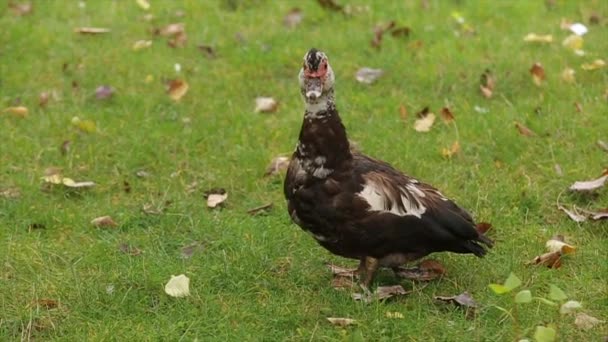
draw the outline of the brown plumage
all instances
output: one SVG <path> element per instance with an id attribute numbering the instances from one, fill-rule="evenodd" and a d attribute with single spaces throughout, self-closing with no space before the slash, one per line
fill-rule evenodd
<path id="1" fill-rule="evenodd" d="M 335 105 L 333 86 L 335 77 L 324 53 L 313 49 L 305 57 L 300 76 L 301 91 L 306 103 L 306 109 L 297 147 L 290 163 L 284 184 L 284 193 L 288 203 L 288 211 L 293 221 L 313 236 L 319 244 L 334 254 L 360 260 L 359 270 L 363 285 L 367 287 L 373 279 L 375 271 L 381 266 L 393 268 L 435 252 L 448 251 L 458 253 L 469 253 L 480 257 L 486 254 L 486 247 L 492 247 L 492 241 L 476 231 L 473 219 L 468 213 L 431 186 L 405 175 L 388 164 L 356 152 L 351 151 L 345 130 Z"/>

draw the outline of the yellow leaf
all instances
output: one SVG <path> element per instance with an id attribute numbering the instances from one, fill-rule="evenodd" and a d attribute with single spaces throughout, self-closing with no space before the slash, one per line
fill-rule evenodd
<path id="1" fill-rule="evenodd" d="M 59 174 L 53 174 L 51 175 L 42 177 L 42 181 L 43 179 L 46 183 L 57 184 L 62 184 L 63 182 L 63 177 Z"/>
<path id="2" fill-rule="evenodd" d="M 150 9 L 150 2 L 149 4 L 148 0 L 136 0 L 137 5 L 144 10 L 146 10 L 146 11 Z"/>
<path id="3" fill-rule="evenodd" d="M 168 93 L 171 99 L 175 101 L 178 101 L 188 92 L 189 86 L 187 82 L 179 79 L 177 79 L 169 82 L 169 86 Z"/>
<path id="4" fill-rule="evenodd" d="M 602 68 L 606 66 L 606 62 L 604 60 L 600 59 L 596 59 L 591 63 L 586 63 L 581 66 L 582 69 L 588 71 L 596 70 Z"/>
<path id="5" fill-rule="evenodd" d="M 553 42 L 553 38 L 552 35 L 538 35 L 534 33 L 529 33 L 529 34 L 525 36 L 523 40 L 526 42 L 541 43 L 549 43 Z"/>
<path id="6" fill-rule="evenodd" d="M 561 76 L 562 80 L 568 83 L 574 83 L 575 81 L 575 72 L 574 70 L 570 68 L 567 68 L 562 71 Z"/>
<path id="7" fill-rule="evenodd" d="M 78 129 L 83 132 L 88 133 L 95 133 L 96 131 L 96 125 L 93 121 L 89 120 L 82 120 L 78 117 L 73 117 L 72 121 L 72 125 L 73 125 Z"/>
<path id="8" fill-rule="evenodd" d="M 135 42 L 133 46 L 133 50 L 136 51 L 148 48 L 152 45 L 152 41 L 150 40 L 139 40 Z"/>
<path id="9" fill-rule="evenodd" d="M 9 107 L 5 109 L 4 108 L 4 112 L 10 113 L 16 115 L 16 116 L 25 117 L 28 115 L 28 110 L 26 107 L 22 106 L 16 106 L 14 107 Z"/>
<path id="10" fill-rule="evenodd" d="M 460 146 L 459 141 L 455 141 L 450 148 L 443 148 L 442 151 L 442 155 L 447 158 L 451 158 L 454 155 L 460 151 Z"/>
<path id="11" fill-rule="evenodd" d="M 562 43 L 563 46 L 575 52 L 580 51 L 582 51 L 582 49 L 584 41 L 582 37 L 578 35 L 574 34 L 572 34 L 565 38 Z"/>

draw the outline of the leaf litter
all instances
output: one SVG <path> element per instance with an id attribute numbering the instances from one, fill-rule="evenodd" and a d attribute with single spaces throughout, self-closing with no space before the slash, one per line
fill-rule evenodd
<path id="1" fill-rule="evenodd" d="M 400 285 L 395 285 L 391 286 L 378 286 L 374 292 L 370 294 L 362 293 L 352 293 L 352 298 L 356 301 L 362 301 L 366 303 L 370 303 L 375 300 L 380 301 L 384 300 L 398 296 L 403 296 L 411 293 L 414 291 L 407 291 Z"/>
<path id="2" fill-rule="evenodd" d="M 181 100 L 184 95 L 188 92 L 189 86 L 187 82 L 183 80 L 179 79 L 175 79 L 169 81 L 166 86 L 167 93 L 171 99 L 177 102 Z"/>
<path id="3" fill-rule="evenodd" d="M 278 107 L 278 103 L 274 98 L 270 97 L 257 97 L 255 101 L 256 101 L 255 112 L 258 113 L 262 112 L 265 113 L 271 113 L 276 111 Z"/>
<path id="4" fill-rule="evenodd" d="M 75 34 L 76 33 L 88 35 L 98 35 L 105 34 L 110 32 L 112 31 L 108 28 L 94 27 L 79 27 L 74 29 Z"/>
<path id="5" fill-rule="evenodd" d="M 350 325 L 356 324 L 356 320 L 348 318 L 328 317 L 327 316 L 326 320 L 333 325 L 341 327 L 346 327 Z"/>
<path id="6" fill-rule="evenodd" d="M 605 185 L 608 180 L 608 168 L 602 176 L 596 179 L 588 181 L 577 181 L 568 188 L 572 191 L 585 192 L 591 192 L 597 190 L 601 188 Z"/>
<path id="7" fill-rule="evenodd" d="M 184 259 L 189 259 L 195 254 L 204 250 L 205 246 L 202 242 L 198 241 L 189 244 L 182 247 L 181 250 L 181 258 Z"/>
<path id="8" fill-rule="evenodd" d="M 435 260 L 429 259 L 421 262 L 415 267 L 410 268 L 400 267 L 398 269 L 395 273 L 397 276 L 411 280 L 418 281 L 428 281 L 436 279 L 441 277 L 445 275 L 447 271 L 443 265 Z"/>
<path id="9" fill-rule="evenodd" d="M 227 199 L 228 195 L 228 194 L 225 189 L 221 188 L 214 188 L 205 192 L 204 195 L 207 200 L 207 206 L 210 208 L 215 208 L 219 206 Z"/>
<path id="10" fill-rule="evenodd" d="M 189 288 L 190 280 L 186 275 L 182 274 L 174 277 L 172 274 L 170 279 L 167 283 L 164 288 L 165 292 L 170 296 L 178 298 L 183 297 L 189 296 L 190 294 Z"/>
<path id="11" fill-rule="evenodd" d="M 595 317 L 589 315 L 581 312 L 576 314 L 574 324 L 575 324 L 577 328 L 584 330 L 589 330 L 600 324 L 604 323 L 606 322 Z"/>
<path id="12" fill-rule="evenodd" d="M 92 225 L 98 228 L 114 228 L 118 226 L 118 225 L 113 219 L 111 216 L 103 216 L 95 218 L 94 219 L 90 221 Z"/>
<path id="13" fill-rule="evenodd" d="M 270 163 L 267 167 L 265 171 L 264 176 L 273 176 L 281 174 L 283 171 L 287 170 L 288 166 L 289 166 L 290 158 L 283 156 L 278 156 L 274 158 L 273 158 Z"/>
<path id="14" fill-rule="evenodd" d="M 273 203 L 271 202 L 264 204 L 253 208 L 248 210 L 247 211 L 248 214 L 253 216 L 268 212 L 273 207 Z"/>
<path id="15" fill-rule="evenodd" d="M 541 86 L 543 82 L 546 78 L 545 71 L 541 63 L 537 62 L 532 65 L 532 66 L 529 70 L 530 73 L 532 77 L 532 79 L 535 85 L 540 86 Z"/>
<path id="16" fill-rule="evenodd" d="M 480 90 L 483 96 L 487 98 L 491 98 L 493 95 L 496 81 L 492 73 L 489 69 L 486 69 L 482 74 L 480 78 Z"/>
<path id="17" fill-rule="evenodd" d="M 533 265 L 540 265 L 545 266 L 549 268 L 556 269 L 562 266 L 562 255 L 572 254 L 576 251 L 575 247 L 567 243 L 566 242 L 564 236 L 560 235 L 556 235 L 550 239 L 546 242 L 546 246 L 547 252 L 536 257 L 526 264 Z"/>
<path id="18" fill-rule="evenodd" d="M 435 296 L 434 299 L 445 303 L 456 305 L 457 307 L 465 309 L 466 311 L 467 318 L 471 318 L 473 317 L 478 306 L 477 302 L 473 298 L 467 291 L 462 293 L 454 296 Z"/>
<path id="19" fill-rule="evenodd" d="M 355 77 L 358 82 L 365 84 L 372 84 L 384 74 L 384 71 L 380 69 L 376 69 L 365 67 L 359 69 L 356 73 Z"/>
<path id="20" fill-rule="evenodd" d="M 419 112 L 417 114 L 418 119 L 415 121 L 414 125 L 414 129 L 419 132 L 429 132 L 435 120 L 435 114 L 431 112 L 430 113 L 429 107 L 425 107 Z"/>

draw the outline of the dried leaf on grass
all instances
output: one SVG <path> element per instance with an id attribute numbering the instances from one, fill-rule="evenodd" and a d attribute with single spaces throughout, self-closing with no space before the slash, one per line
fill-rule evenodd
<path id="1" fill-rule="evenodd" d="M 137 256 L 143 253 L 142 252 L 138 247 L 132 246 L 126 243 L 122 243 L 120 244 L 119 244 L 118 248 L 122 253 L 133 256 Z"/>
<path id="2" fill-rule="evenodd" d="M 95 183 L 91 181 L 75 182 L 72 178 L 63 177 L 57 173 L 52 175 L 43 176 L 41 179 L 46 183 L 54 185 L 63 185 L 70 188 L 87 188 L 95 186 Z"/>
<path id="3" fill-rule="evenodd" d="M 301 22 L 303 18 L 303 14 L 301 9 L 296 7 L 294 8 L 293 8 L 288 12 L 284 18 L 284 25 L 289 28 L 292 29 L 299 25 Z"/>
<path id="4" fill-rule="evenodd" d="M 276 111 L 278 107 L 278 103 L 274 98 L 270 97 L 257 97 L 256 100 L 255 112 L 258 113 L 262 112 L 267 113 L 275 112 Z"/>
<path id="5" fill-rule="evenodd" d="M 581 67 L 583 70 L 590 71 L 597 70 L 605 67 L 606 66 L 606 62 L 604 60 L 600 59 L 597 59 L 590 63 L 585 63 L 581 65 Z"/>
<path id="6" fill-rule="evenodd" d="M 143 50 L 144 49 L 151 47 L 152 43 L 152 41 L 150 40 L 138 40 L 133 44 L 132 49 L 135 51 Z"/>
<path id="7" fill-rule="evenodd" d="M 441 116 L 444 122 L 449 123 L 453 121 L 454 121 L 455 118 L 453 113 L 450 109 L 449 107 L 443 107 L 441 111 Z"/>
<path id="8" fill-rule="evenodd" d="M 469 310 L 469 308 L 473 310 L 479 306 L 469 293 L 466 291 L 458 295 L 452 296 L 435 296 L 434 299 L 445 303 L 450 303 L 462 308 Z"/>
<path id="9" fill-rule="evenodd" d="M 374 35 L 371 42 L 370 41 L 371 46 L 377 49 L 380 49 L 383 37 L 385 33 L 390 32 L 393 37 L 406 37 L 410 35 L 411 30 L 408 26 L 403 26 L 397 27 L 395 21 L 391 21 L 384 25 L 377 25 L 374 29 Z"/>
<path id="10" fill-rule="evenodd" d="M 33 11 L 33 6 L 31 2 L 15 3 L 11 2 L 9 2 L 8 6 L 11 10 L 12 13 L 16 16 L 25 16 L 31 14 Z"/>
<path id="11" fill-rule="evenodd" d="M 43 298 L 44 299 L 39 299 L 34 302 L 32 306 L 38 306 L 47 309 L 54 309 L 59 307 L 60 306 L 59 301 L 53 299 Z"/>
<path id="12" fill-rule="evenodd" d="M 400 312 L 386 312 L 385 315 L 385 317 L 393 319 L 403 319 L 404 317 L 404 315 Z"/>
<path id="13" fill-rule="evenodd" d="M 340 12 L 344 12 L 344 7 L 333 0 L 317 0 L 317 2 L 322 8 L 333 11 Z"/>
<path id="14" fill-rule="evenodd" d="M 209 190 L 204 193 L 205 197 L 207 200 L 207 206 L 210 208 L 215 208 L 222 204 L 226 199 L 227 199 L 228 195 L 225 189 L 221 188 L 214 188 Z"/>
<path id="15" fill-rule="evenodd" d="M 536 136 L 536 134 L 530 129 L 522 124 L 518 122 L 515 122 L 515 126 L 520 134 L 524 136 L 530 136 L 528 137 Z"/>
<path id="16" fill-rule="evenodd" d="M 29 112 L 27 107 L 23 106 L 16 106 L 12 107 L 9 107 L 4 109 L 3 112 L 7 113 L 12 114 L 15 116 L 22 117 L 27 117 Z"/>
<path id="17" fill-rule="evenodd" d="M 550 251 L 536 257 L 527 264 L 540 265 L 546 266 L 549 268 L 558 269 L 562 264 L 561 260 L 563 255 L 575 253 L 576 248 L 566 243 L 562 235 L 556 235 L 546 242 L 546 248 Z"/>
<path id="18" fill-rule="evenodd" d="M 560 314 L 564 315 L 569 314 L 571 314 L 582 308 L 582 304 L 580 302 L 572 300 L 570 300 L 561 305 L 560 310 Z"/>
<path id="19" fill-rule="evenodd" d="M 558 205 L 558 209 L 559 209 L 565 212 L 573 221 L 578 222 L 583 222 L 587 220 L 587 216 L 579 214 L 576 210 L 575 206 L 573 210 L 568 209 L 561 205 Z"/>
<path id="20" fill-rule="evenodd" d="M 476 224 L 476 229 L 480 234 L 484 234 L 484 235 L 492 228 L 492 224 L 487 222 L 480 222 Z"/>
<path id="21" fill-rule="evenodd" d="M 415 121 L 414 125 L 414 129 L 419 132 L 429 132 L 436 118 L 434 113 L 431 113 L 428 107 L 424 107 L 423 110 L 418 113 L 417 114 L 418 119 Z"/>
<path id="22" fill-rule="evenodd" d="M 596 179 L 588 181 L 577 181 L 568 188 L 572 191 L 587 192 L 594 191 L 601 188 L 605 185 L 608 180 L 608 170 L 602 176 Z"/>
<path id="23" fill-rule="evenodd" d="M 605 142 L 601 140 L 598 140 L 596 143 L 599 148 L 606 152 L 608 152 L 608 143 Z"/>
<path id="24" fill-rule="evenodd" d="M 492 73 L 489 69 L 486 69 L 482 74 L 480 78 L 480 90 L 483 96 L 487 98 L 491 98 L 493 95 L 494 90 L 496 81 Z"/>
<path id="25" fill-rule="evenodd" d="M 8 187 L 4 188 L 0 188 L 0 197 L 8 199 L 16 199 L 20 197 L 21 197 L 21 192 L 19 188 L 17 187 Z"/>
<path id="26" fill-rule="evenodd" d="M 382 301 L 396 296 L 401 296 L 406 295 L 411 293 L 413 291 L 407 291 L 400 285 L 395 285 L 391 286 L 381 286 L 377 287 L 371 297 L 365 294 L 357 293 L 352 293 L 352 298 L 356 301 L 360 300 L 368 303 L 374 300 Z"/>
<path id="27" fill-rule="evenodd" d="M 95 122 L 91 120 L 86 120 L 80 119 L 80 118 L 76 116 L 72 118 L 71 123 L 78 131 L 85 133 L 94 133 L 98 130 L 97 129 Z"/>
<path id="28" fill-rule="evenodd" d="M 209 59 L 213 59 L 217 57 L 217 54 L 215 50 L 212 46 L 203 44 L 201 44 L 197 46 L 198 50 L 201 51 L 202 54 Z"/>
<path id="29" fill-rule="evenodd" d="M 460 145 L 459 141 L 455 141 L 449 148 L 443 148 L 441 153 L 443 157 L 447 158 L 451 158 L 453 155 L 457 154 L 460 150 Z"/>
<path id="30" fill-rule="evenodd" d="M 95 91 L 95 96 L 97 100 L 103 100 L 108 99 L 112 97 L 114 93 L 114 88 L 110 86 L 106 85 L 102 85 L 102 86 L 97 87 Z"/>
<path id="31" fill-rule="evenodd" d="M 340 318 L 332 317 L 328 317 L 327 320 L 333 325 L 341 327 L 344 327 L 355 324 L 357 322 L 353 319 L 347 318 Z"/>
<path id="32" fill-rule="evenodd" d="M 574 70 L 570 68 L 566 68 L 562 71 L 561 75 L 561 79 L 567 83 L 573 83 L 576 81 L 575 76 L 575 70 Z"/>
<path id="33" fill-rule="evenodd" d="M 75 33 L 92 35 L 105 34 L 110 32 L 112 31 L 108 28 L 92 27 L 78 27 L 80 28 L 75 28 L 74 31 Z"/>
<path id="34" fill-rule="evenodd" d="M 137 5 L 142 9 L 146 11 L 150 9 L 150 4 L 148 0 L 136 0 Z"/>
<path id="35" fill-rule="evenodd" d="M 538 86 L 541 86 L 546 77 L 544 68 L 543 67 L 540 62 L 537 62 L 533 64 L 533 65 L 529 70 L 530 73 L 532 77 L 533 82 Z"/>
<path id="36" fill-rule="evenodd" d="M 574 324 L 575 324 L 577 328 L 584 330 L 589 330 L 600 324 L 604 323 L 606 322 L 597 318 L 581 312 L 576 314 Z"/>
<path id="37" fill-rule="evenodd" d="M 533 33 L 529 33 L 523 38 L 524 42 L 537 43 L 552 43 L 553 41 L 553 36 L 549 34 L 545 35 Z"/>
<path id="38" fill-rule="evenodd" d="M 365 84 L 370 84 L 374 83 L 377 79 L 383 75 L 384 71 L 380 69 L 376 69 L 365 67 L 359 69 L 356 73 L 355 77 L 358 82 Z"/>
<path id="39" fill-rule="evenodd" d="M 407 118 L 408 114 L 407 108 L 404 105 L 400 105 L 399 109 L 400 117 L 404 122 Z"/>
<path id="40" fill-rule="evenodd" d="M 268 165 L 264 174 L 264 176 L 273 176 L 278 175 L 282 172 L 286 170 L 287 170 L 288 166 L 289 166 L 290 158 L 282 156 L 277 156 L 271 160 L 270 164 Z"/>
<path id="41" fill-rule="evenodd" d="M 170 98 L 175 101 L 180 101 L 183 96 L 188 92 L 189 88 L 189 86 L 187 82 L 183 80 L 179 79 L 173 79 L 175 80 L 170 80 L 167 85 L 167 92 Z"/>
<path id="42" fill-rule="evenodd" d="M 164 289 L 167 294 L 173 297 L 178 297 L 176 298 L 188 296 L 190 295 L 189 287 L 190 279 L 182 273 L 181 275 L 175 276 L 172 275 L 170 280 L 166 284 Z"/>
<path id="43" fill-rule="evenodd" d="M 181 257 L 184 259 L 188 259 L 192 257 L 195 253 L 203 251 L 205 246 L 202 242 L 196 241 L 192 243 L 182 247 L 181 250 Z"/>
<path id="44" fill-rule="evenodd" d="M 261 213 L 264 213 L 268 211 L 273 207 L 273 203 L 272 202 L 247 210 L 247 213 L 251 215 L 257 215 Z"/>
<path id="45" fill-rule="evenodd" d="M 435 260 L 428 259 L 421 262 L 415 267 L 411 268 L 399 267 L 397 272 L 394 272 L 397 276 L 411 280 L 420 281 L 428 281 L 436 279 L 442 277 L 447 272 L 445 268 L 442 264 Z"/>
<path id="46" fill-rule="evenodd" d="M 92 225 L 99 228 L 110 228 L 117 227 L 118 225 L 112 218 L 111 216 L 103 216 L 95 218 L 94 219 L 90 221 Z"/>
<path id="47" fill-rule="evenodd" d="M 550 252 L 560 252 L 562 255 L 575 253 L 576 248 L 571 245 L 566 243 L 564 236 L 560 235 L 556 235 L 546 242 L 545 248 Z"/>

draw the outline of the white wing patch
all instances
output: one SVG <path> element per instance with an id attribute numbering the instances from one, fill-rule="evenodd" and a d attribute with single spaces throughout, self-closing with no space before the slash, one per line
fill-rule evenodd
<path id="1" fill-rule="evenodd" d="M 368 203 L 371 211 L 380 211 L 389 212 L 400 216 L 411 215 L 419 218 L 426 212 L 426 208 L 421 202 L 419 198 L 424 198 L 426 194 L 410 182 L 405 188 L 399 188 L 400 198 L 395 198 L 381 186 L 373 182 L 368 180 L 363 189 L 358 195 Z"/>

